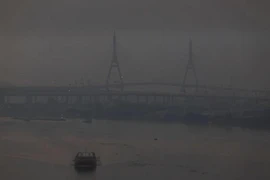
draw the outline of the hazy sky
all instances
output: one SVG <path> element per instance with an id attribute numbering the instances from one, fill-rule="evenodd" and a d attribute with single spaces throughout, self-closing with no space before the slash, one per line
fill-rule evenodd
<path id="1" fill-rule="evenodd" d="M 1 0 L 0 5 L 0 35 L 1 81 L 9 81 L 15 84 L 49 84 L 54 80 L 59 84 L 68 84 L 81 77 L 89 78 L 95 82 L 104 83 L 111 57 L 112 34 L 115 29 L 118 35 L 119 57 L 125 81 L 159 81 L 182 82 L 184 71 L 188 56 L 188 39 L 192 38 L 194 46 L 194 60 L 199 78 L 199 82 L 203 84 L 228 84 L 230 75 L 234 77 L 234 83 L 243 86 L 270 87 L 269 75 L 270 39 L 269 33 L 270 21 L 269 2 L 265 0 L 177 0 L 90 0 Z"/>

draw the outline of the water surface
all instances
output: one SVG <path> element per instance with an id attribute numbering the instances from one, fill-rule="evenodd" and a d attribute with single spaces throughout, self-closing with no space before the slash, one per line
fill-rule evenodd
<path id="1" fill-rule="evenodd" d="M 236 129 L 222 129 L 207 127 L 189 127 L 175 123 L 163 123 L 101 120 L 95 121 L 91 124 L 87 124 L 83 123 L 78 120 L 69 120 L 66 122 L 26 121 L 13 120 L 3 117 L 0 121 L 0 179 L 11 180 L 41 180 L 96 179 L 100 180 L 115 179 L 119 180 L 134 179 L 149 180 L 180 179 L 191 180 L 242 179 L 247 180 L 262 179 L 270 179 L 270 133 L 261 131 L 255 131 Z M 102 163 L 94 173 L 76 173 L 72 166 L 72 159 L 78 151 L 84 151 L 85 149 L 89 151 L 95 151 L 100 158 Z"/>

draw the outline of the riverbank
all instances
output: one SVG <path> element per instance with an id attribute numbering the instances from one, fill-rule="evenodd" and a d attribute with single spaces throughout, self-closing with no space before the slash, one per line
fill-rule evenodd
<path id="1" fill-rule="evenodd" d="M 143 121 L 152 121 L 169 123 L 172 122 L 177 122 L 189 125 L 212 126 L 233 127 L 237 127 L 254 129 L 270 129 L 270 109 L 250 110 L 246 110 L 239 116 L 224 110 L 224 113 L 217 115 L 213 112 L 209 113 L 205 107 L 191 106 L 188 109 L 184 106 L 169 106 L 149 104 L 118 103 L 116 104 L 102 104 L 86 105 L 82 107 L 74 106 L 72 107 L 60 105 L 43 105 L 39 104 L 32 107 L 31 108 L 23 106 L 11 106 L 0 113 L 0 116 L 14 117 L 15 119 L 30 120 L 40 120 L 61 121 L 65 121 L 66 118 L 79 118 L 88 120 L 93 118 L 96 119 L 124 120 Z"/>

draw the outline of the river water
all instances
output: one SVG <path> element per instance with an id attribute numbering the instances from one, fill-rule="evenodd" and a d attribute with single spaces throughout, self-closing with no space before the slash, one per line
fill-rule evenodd
<path id="1" fill-rule="evenodd" d="M 229 179 L 238 180 L 270 179 L 270 133 L 261 131 L 256 131 L 236 129 L 225 129 L 209 127 L 189 127 L 175 123 L 162 123 L 146 122 L 99 120 L 94 121 L 90 124 L 86 124 L 74 119 L 64 122 L 32 121 L 28 122 L 16 120 L 11 120 L 3 117 L 0 121 L 0 179 L 7 180 L 71 180 L 75 179 L 118 180 L 139 180 L 162 180 L 167 179 L 204 180 Z M 97 167 L 97 171 L 90 173 L 77 173 L 72 166 L 72 160 L 78 151 L 85 151 L 83 150 L 94 151 L 101 160 L 101 165 Z"/>

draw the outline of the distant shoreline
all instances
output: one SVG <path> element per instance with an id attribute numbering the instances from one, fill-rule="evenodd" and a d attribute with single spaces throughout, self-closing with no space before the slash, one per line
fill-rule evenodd
<path id="1" fill-rule="evenodd" d="M 171 123 L 180 123 L 188 125 L 213 126 L 226 127 L 236 127 L 254 129 L 263 129 L 270 130 L 270 109 L 266 107 L 267 108 L 256 110 L 247 110 L 242 112 L 241 115 L 229 112 L 229 110 L 222 112 L 216 111 L 212 111 L 207 114 L 207 109 L 203 107 L 199 108 L 195 106 L 188 109 L 180 106 L 167 106 L 146 104 L 118 103 L 117 104 L 111 105 L 104 104 L 86 105 L 83 107 L 71 107 L 60 105 L 36 105 L 31 107 L 30 109 L 25 106 L 19 105 L 15 105 L 1 109 L 0 116 L 12 117 L 10 118 L 27 121 L 37 120 L 62 122 L 66 121 L 66 118 L 70 119 L 77 118 L 88 120 L 94 119 L 123 120 L 158 122 Z"/>
<path id="2" fill-rule="evenodd" d="M 65 118 L 51 117 L 31 117 L 33 118 L 27 117 L 11 117 L 11 119 L 15 120 L 30 121 L 52 121 L 63 122 L 67 120 Z"/>
<path id="3" fill-rule="evenodd" d="M 138 122 L 167 123 L 177 123 L 182 124 L 188 126 L 198 126 L 207 127 L 230 128 L 236 128 L 236 127 L 245 129 L 260 130 L 270 130 L 270 119 L 266 118 L 257 119 L 255 118 L 243 118 L 221 119 L 223 120 L 217 119 L 211 119 L 211 122 L 209 119 L 202 121 L 198 120 L 194 121 L 185 119 L 182 118 L 177 120 L 155 119 L 148 119 L 144 117 L 128 118 L 121 118 L 117 119 L 116 117 L 112 118 L 100 118 L 96 117 L 92 119 L 99 120 L 104 120 L 104 119 L 112 121 L 123 121 Z M 10 120 L 17 120 L 30 122 L 33 121 L 38 121 L 59 122 L 66 122 L 68 118 L 69 119 L 74 119 L 74 117 L 65 118 L 57 117 L 36 117 L 30 118 L 26 117 L 5 117 Z M 80 118 L 78 119 L 84 120 L 80 122 L 87 123 L 91 123 L 91 119 L 84 118 Z"/>

